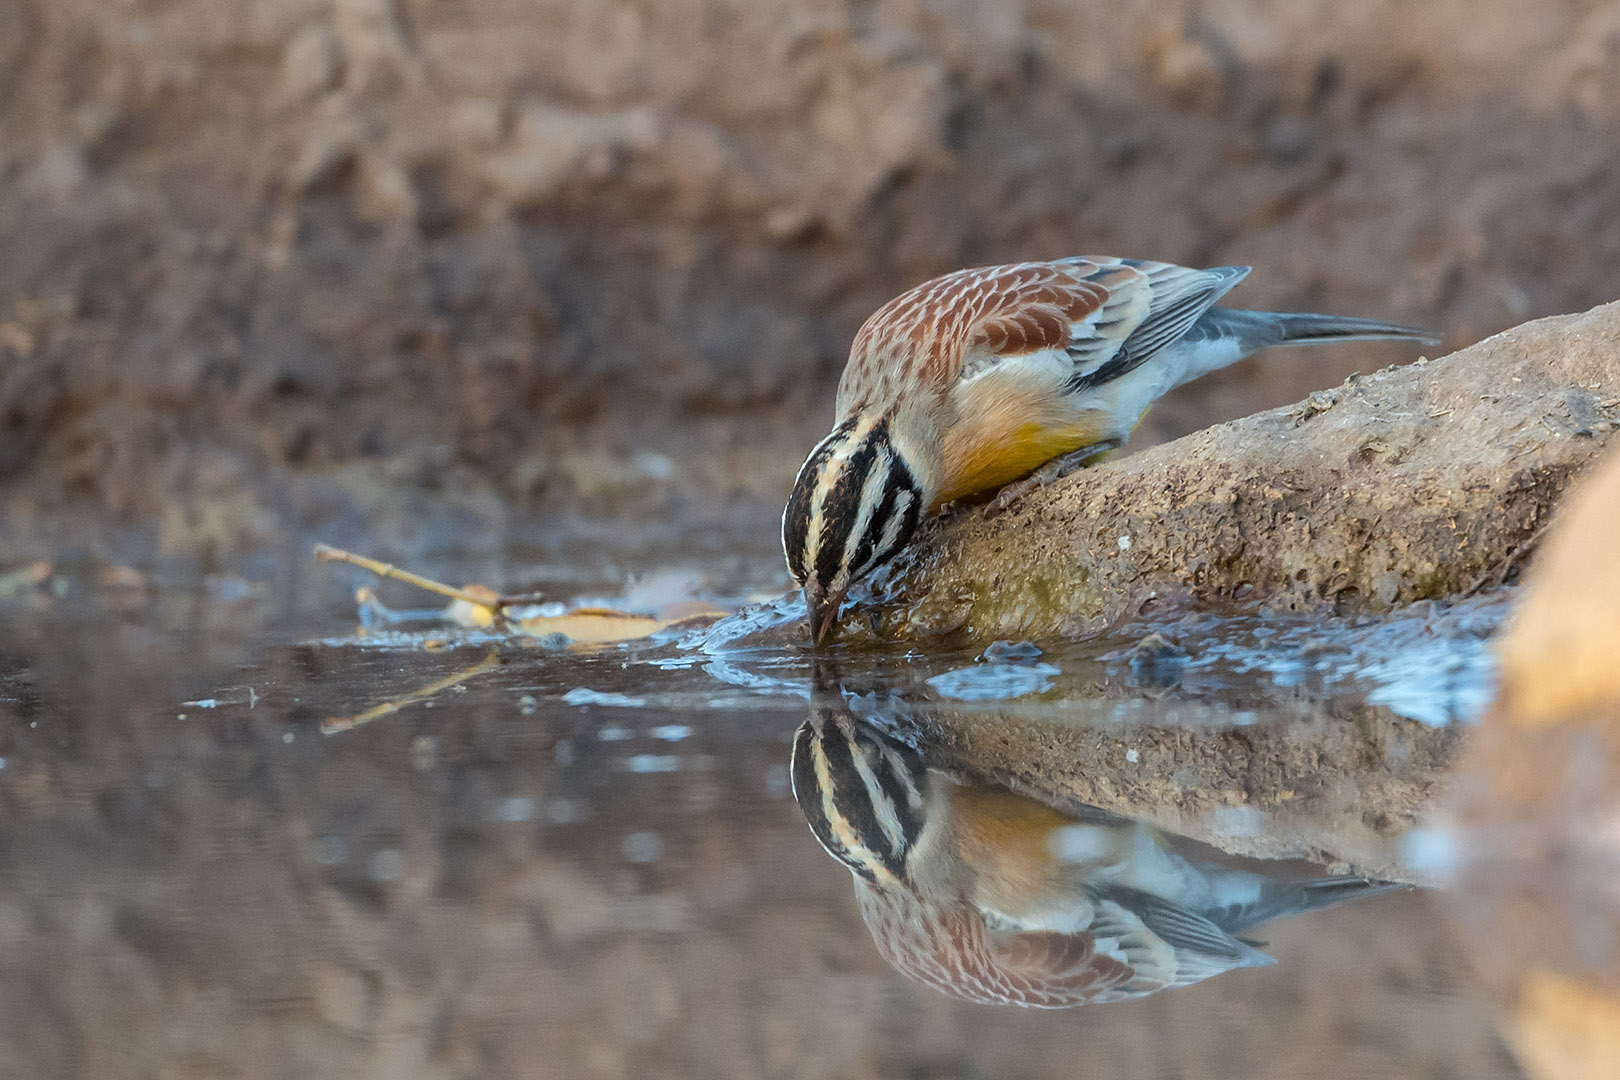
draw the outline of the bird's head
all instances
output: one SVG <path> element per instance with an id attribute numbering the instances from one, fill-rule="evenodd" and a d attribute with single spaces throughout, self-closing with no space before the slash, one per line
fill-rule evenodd
<path id="1" fill-rule="evenodd" d="M 850 586 L 899 553 L 917 529 L 926 497 L 916 463 L 894 439 L 890 419 L 851 418 L 841 423 L 817 445 L 801 468 L 782 518 L 783 548 L 791 575 L 804 591 L 813 644 L 822 644 L 836 623 L 839 608 Z"/>
<path id="2" fill-rule="evenodd" d="M 796 731 L 790 768 L 793 793 L 820 844 L 833 857 L 870 885 L 882 887 L 910 881 L 910 859 L 921 840 L 926 818 L 926 765 L 918 752 L 841 710 L 818 710 Z"/>

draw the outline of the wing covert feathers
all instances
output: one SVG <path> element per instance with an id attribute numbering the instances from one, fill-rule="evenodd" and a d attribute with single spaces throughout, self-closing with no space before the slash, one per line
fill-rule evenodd
<path id="1" fill-rule="evenodd" d="M 904 387 L 925 386 L 944 396 L 960 381 L 983 375 L 1003 361 L 1045 352 L 1067 352 L 1076 388 L 1100 384 L 1131 370 L 1185 333 L 1206 310 L 1248 272 L 1243 266 L 1196 270 L 1165 263 L 1101 257 L 1076 257 L 1049 262 L 1031 262 L 958 271 L 915 287 L 881 307 L 859 330 L 837 399 L 840 416 L 856 404 L 890 401 Z"/>
<path id="2" fill-rule="evenodd" d="M 1229 266 L 1198 270 L 1167 264 L 1143 264 L 1147 269 L 1145 283 L 1139 286 L 1148 295 L 1147 312 L 1129 331 L 1117 348 L 1100 363 L 1093 365 L 1077 364 L 1068 386 L 1071 393 L 1099 386 L 1128 373 L 1146 362 L 1163 349 L 1181 339 L 1210 307 L 1250 273 L 1249 267 Z"/>
<path id="3" fill-rule="evenodd" d="M 900 387 L 921 383 L 944 395 L 978 361 L 1015 357 L 1069 346 L 1076 326 L 1084 325 L 1107 307 L 1125 278 L 1115 260 L 1071 259 L 1054 262 L 1024 263 L 959 271 L 918 286 L 894 298 L 872 315 L 858 332 L 837 397 L 841 416 L 855 403 L 891 399 Z M 1131 279 L 1142 276 L 1131 269 Z"/>

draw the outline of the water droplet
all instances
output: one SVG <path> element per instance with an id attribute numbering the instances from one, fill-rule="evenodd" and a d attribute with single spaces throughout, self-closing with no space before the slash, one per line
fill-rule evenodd
<path id="1" fill-rule="evenodd" d="M 976 665 L 947 672 L 929 679 L 928 684 L 943 697 L 961 701 L 1010 699 L 1044 691 L 1050 688 L 1053 679 L 1061 670 L 1050 664 L 1018 664 L 992 663 Z"/>
<path id="2" fill-rule="evenodd" d="M 1042 655 L 1042 649 L 1032 642 L 1026 641 L 1015 642 L 1004 640 L 999 640 L 991 643 L 984 651 L 980 659 L 987 662 L 1012 663 L 1030 661 Z"/>
<path id="3" fill-rule="evenodd" d="M 626 707 L 640 707 L 646 703 L 641 699 L 614 692 L 603 692 L 579 686 L 565 694 L 563 698 L 564 703 L 572 706 L 595 705 Z"/>
<path id="4" fill-rule="evenodd" d="M 369 873 L 372 880 L 379 882 L 390 882 L 398 880 L 403 876 L 405 866 L 402 852 L 395 849 L 383 849 L 373 853 L 369 861 Z"/>
<path id="5" fill-rule="evenodd" d="M 347 845 L 343 838 L 336 836 L 317 837 L 313 845 L 313 857 L 318 864 L 325 866 L 339 865 L 347 860 Z"/>
<path id="6" fill-rule="evenodd" d="M 667 480 L 674 475 L 675 464 L 673 460 L 664 454 L 651 451 L 639 451 L 632 456 L 632 464 L 647 477 L 656 480 Z"/>
<path id="7" fill-rule="evenodd" d="M 644 754 L 630 756 L 625 762 L 625 768 L 632 773 L 657 773 L 678 771 L 680 767 L 680 759 L 675 755 L 651 755 Z"/>
<path id="8" fill-rule="evenodd" d="M 526 797 L 507 797 L 500 802 L 498 810 L 498 816 L 501 821 L 514 823 L 530 821 L 534 817 L 535 809 L 534 799 Z"/>
<path id="9" fill-rule="evenodd" d="M 662 855 L 662 840 L 656 833 L 644 831 L 627 834 L 622 841 L 622 852 L 627 861 L 644 864 L 658 861 Z"/>

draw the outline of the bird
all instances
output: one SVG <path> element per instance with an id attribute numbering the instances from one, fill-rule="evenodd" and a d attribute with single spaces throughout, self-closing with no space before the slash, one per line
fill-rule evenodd
<path id="1" fill-rule="evenodd" d="M 923 518 L 956 500 L 1005 487 L 996 504 L 1003 509 L 1028 490 L 1097 460 L 1122 444 L 1151 404 L 1169 390 L 1271 346 L 1394 338 L 1432 344 L 1439 340 L 1430 330 L 1375 320 L 1315 314 L 1254 311 L 1213 306 L 1251 272 L 1245 265 L 1198 269 L 1132 258 L 1078 256 L 961 270 L 920 284 L 883 305 L 858 330 L 837 389 L 834 427 L 810 452 L 797 476 L 782 516 L 782 542 L 789 571 L 805 598 L 813 646 L 828 640 L 851 585 L 894 558 L 908 545 Z"/>
<path id="2" fill-rule="evenodd" d="M 973 1003 L 1055 1009 L 1130 999 L 1196 983 L 1231 970 L 1275 964 L 1273 958 L 1237 935 L 1263 921 L 1401 887 L 1356 876 L 1293 882 L 1186 857 L 1171 849 L 1164 834 L 1141 822 L 1086 806 L 1066 812 L 1000 786 L 933 767 L 927 756 L 870 721 L 837 709 L 814 708 L 795 736 L 789 773 L 795 798 L 824 850 L 850 871 L 860 912 L 884 961 L 915 983 Z"/>

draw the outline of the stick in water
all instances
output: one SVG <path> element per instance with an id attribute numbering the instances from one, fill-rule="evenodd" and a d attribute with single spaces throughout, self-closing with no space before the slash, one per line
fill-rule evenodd
<path id="1" fill-rule="evenodd" d="M 538 594 L 510 596 L 481 595 L 468 589 L 456 588 L 397 567 L 391 564 L 321 543 L 314 546 L 316 560 L 346 563 L 364 569 L 381 577 L 395 579 L 428 591 L 470 604 L 489 611 L 492 617 L 499 617 L 504 607 L 538 602 Z"/>

